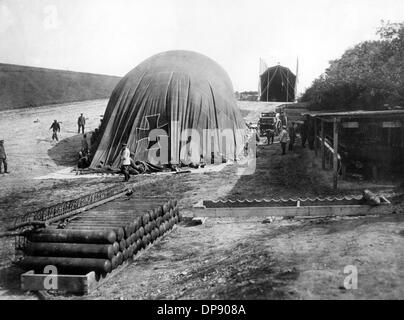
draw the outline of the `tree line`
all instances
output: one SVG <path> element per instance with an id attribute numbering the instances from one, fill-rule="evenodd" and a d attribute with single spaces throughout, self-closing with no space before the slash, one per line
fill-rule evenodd
<path id="1" fill-rule="evenodd" d="M 382 22 L 382 26 L 378 28 L 377 33 L 379 40 L 362 42 L 344 52 L 341 58 L 330 61 L 330 65 L 322 75 L 314 81 L 301 97 L 300 101 L 306 103 L 311 110 L 351 110 L 356 109 L 371 110 L 391 108 L 398 106 L 404 107 L 404 22 L 398 23 Z"/>

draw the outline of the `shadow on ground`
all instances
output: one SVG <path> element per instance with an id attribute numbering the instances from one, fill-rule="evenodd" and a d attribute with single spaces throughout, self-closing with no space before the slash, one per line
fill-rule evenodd
<path id="1" fill-rule="evenodd" d="M 312 196 L 329 195 L 335 193 L 330 186 L 325 184 L 309 171 L 310 165 L 303 153 L 303 149 L 299 146 L 295 146 L 294 151 L 288 151 L 285 156 L 281 154 L 281 149 L 279 144 L 258 146 L 258 156 L 256 160 L 256 166 L 255 170 L 252 174 L 242 175 L 226 198 L 235 199 L 250 199 L 291 198 Z"/>
<path id="2" fill-rule="evenodd" d="M 20 277 L 21 275 L 24 271 L 14 266 L 10 266 L 2 269 L 0 269 L 0 289 L 3 293 L 5 295 L 10 296 L 10 295 L 14 296 L 18 296 L 20 297 L 24 295 L 24 291 L 21 291 Z M 1 294 L 0 297 L 1 299 Z"/>

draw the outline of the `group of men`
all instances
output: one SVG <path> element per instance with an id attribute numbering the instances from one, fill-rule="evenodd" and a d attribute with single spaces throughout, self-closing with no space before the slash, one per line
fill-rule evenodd
<path id="1" fill-rule="evenodd" d="M 86 134 L 84 134 L 85 126 L 85 118 L 82 112 L 77 122 L 78 126 L 78 133 L 82 132 L 83 134 L 82 149 L 80 153 L 80 160 L 84 161 L 83 158 L 89 161 L 89 151 Z M 2 172 L 2 167 L 4 167 L 4 173 L 8 174 L 9 173 L 7 165 L 7 156 L 5 150 L 4 144 L 4 140 L 0 140 L 0 175 Z M 56 119 L 51 125 L 49 130 L 53 129 L 52 130 L 52 141 L 58 141 L 58 132 L 60 132 L 60 122 L 59 123 Z M 35 121 L 38 122 L 40 121 Z"/>
<path id="2" fill-rule="evenodd" d="M 55 141 L 59 141 L 58 138 L 58 132 L 60 132 L 60 123 L 62 123 L 57 121 L 57 120 L 54 120 L 49 129 L 50 131 L 52 128 L 52 141 L 57 140 Z M 83 135 L 84 135 L 85 125 L 86 120 L 82 112 L 81 115 L 79 117 L 77 122 L 78 126 L 78 132 L 79 134 L 81 130 Z"/>
<path id="3" fill-rule="evenodd" d="M 135 161 L 134 157 L 136 156 L 132 153 L 131 153 L 126 143 L 122 143 L 122 147 L 120 156 L 121 172 L 124 176 L 124 182 L 125 182 L 129 181 L 130 177 L 130 175 L 135 175 L 147 172 L 149 165 L 145 162 L 139 161 Z"/>
<path id="4" fill-rule="evenodd" d="M 296 139 L 296 133 L 297 125 L 293 123 L 292 123 L 288 131 L 286 127 L 287 126 L 283 126 L 279 136 L 279 139 L 282 151 L 282 155 L 286 155 L 286 146 L 289 141 L 288 151 L 293 151 L 294 146 Z"/>
<path id="5" fill-rule="evenodd" d="M 286 154 L 286 148 L 288 141 L 289 143 L 288 150 L 293 152 L 294 145 L 296 140 L 297 126 L 294 122 L 289 127 L 288 131 L 286 125 L 283 125 L 281 130 L 279 134 L 279 140 L 282 152 L 282 156 Z M 275 128 L 270 128 L 266 130 L 267 144 L 269 145 L 274 143 L 275 132 Z"/>
<path id="6" fill-rule="evenodd" d="M 78 128 L 78 132 L 80 135 L 80 130 L 83 135 L 82 142 L 82 147 L 79 153 L 78 167 L 81 168 L 85 168 L 89 166 L 90 164 L 90 152 L 87 139 L 87 134 L 84 133 L 86 120 L 83 114 L 84 113 L 81 113 L 77 121 Z M 51 125 L 49 130 L 53 129 L 52 130 L 52 141 L 59 141 L 58 136 L 58 132 L 60 132 L 60 123 L 62 123 L 55 120 L 54 121 Z"/>
<path id="7" fill-rule="evenodd" d="M 86 168 L 90 166 L 91 162 L 91 158 L 90 149 L 87 138 L 87 134 L 84 133 L 85 127 L 85 122 L 86 122 L 85 118 L 82 112 L 77 121 L 78 128 L 78 132 L 79 134 L 81 130 L 82 136 L 82 142 L 81 140 L 82 145 L 81 149 L 79 153 L 78 167 L 81 168 Z"/>

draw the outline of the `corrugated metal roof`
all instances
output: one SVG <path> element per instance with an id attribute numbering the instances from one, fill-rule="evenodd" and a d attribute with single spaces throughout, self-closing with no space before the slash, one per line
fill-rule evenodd
<path id="1" fill-rule="evenodd" d="M 381 116 L 404 115 L 404 109 L 396 109 L 394 110 L 366 110 L 344 111 L 340 111 L 336 112 L 330 111 L 315 111 L 302 113 L 302 115 L 308 115 L 312 117 L 366 117 Z"/>

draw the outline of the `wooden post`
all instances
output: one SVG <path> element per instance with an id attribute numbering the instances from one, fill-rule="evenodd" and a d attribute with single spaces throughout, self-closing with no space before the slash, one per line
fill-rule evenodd
<path id="1" fill-rule="evenodd" d="M 391 127 L 389 127 L 388 130 L 387 144 L 390 148 L 391 144 Z"/>
<path id="2" fill-rule="evenodd" d="M 372 176 L 374 181 L 377 181 L 378 179 L 378 172 L 377 167 L 378 166 L 374 165 L 372 167 Z"/>
<path id="3" fill-rule="evenodd" d="M 325 121 L 321 120 L 321 146 L 322 164 L 322 168 L 324 171 L 325 167 L 325 144 L 324 127 L 324 122 Z"/>
<path id="4" fill-rule="evenodd" d="M 344 164 L 341 164 L 342 166 L 341 170 L 342 168 L 342 179 L 346 179 L 346 166 Z"/>
<path id="5" fill-rule="evenodd" d="M 315 155 L 317 158 L 318 154 L 318 149 L 317 145 L 318 147 L 317 141 L 318 143 L 317 138 L 317 120 L 318 119 L 314 118 L 314 145 Z"/>
<path id="6" fill-rule="evenodd" d="M 337 118 L 334 118 L 333 123 L 333 152 L 333 185 L 334 189 L 337 189 L 338 179 L 338 125 Z"/>

